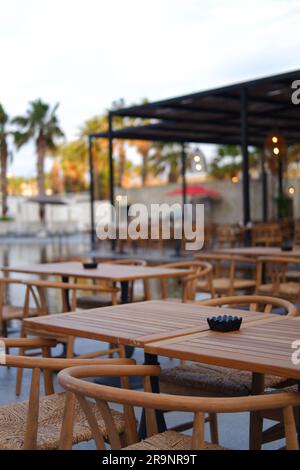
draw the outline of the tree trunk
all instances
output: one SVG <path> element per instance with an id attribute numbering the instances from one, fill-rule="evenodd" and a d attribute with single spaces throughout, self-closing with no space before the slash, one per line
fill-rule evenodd
<path id="1" fill-rule="evenodd" d="M 1 141 L 0 147 L 1 161 L 1 182 L 2 204 L 2 216 L 3 218 L 7 216 L 8 209 L 7 204 L 7 157 L 8 159 L 7 145 L 5 137 L 3 137 Z"/>
<path id="2" fill-rule="evenodd" d="M 142 186 L 144 186 L 147 184 L 148 172 L 148 149 L 147 151 L 142 153 Z"/>
<path id="3" fill-rule="evenodd" d="M 179 178 L 179 172 L 178 168 L 177 163 L 173 162 L 171 162 L 170 167 L 168 178 L 168 183 L 177 183 Z"/>
<path id="4" fill-rule="evenodd" d="M 45 196 L 45 180 L 44 165 L 45 157 L 47 149 L 47 145 L 44 137 L 41 133 L 37 140 L 37 174 L 38 192 L 39 196 Z M 39 209 L 39 213 L 41 222 L 44 223 L 45 221 L 45 205 L 40 203 Z"/>
<path id="5" fill-rule="evenodd" d="M 118 185 L 121 189 L 123 187 L 123 183 L 125 167 L 125 153 L 124 144 L 120 144 L 119 147 L 119 153 L 118 178 Z"/>

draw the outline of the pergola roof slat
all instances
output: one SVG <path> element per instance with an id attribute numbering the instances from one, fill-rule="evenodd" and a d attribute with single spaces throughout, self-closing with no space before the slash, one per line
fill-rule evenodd
<path id="1" fill-rule="evenodd" d="M 133 117 L 151 121 L 146 124 L 139 122 L 134 126 L 124 129 L 112 130 L 111 137 L 115 138 L 161 140 L 212 143 L 230 143 L 240 144 L 240 96 L 241 90 L 246 90 L 248 97 L 248 145 L 263 145 L 265 135 L 274 129 L 284 132 L 288 143 L 292 144 L 300 142 L 300 128 L 299 124 L 300 108 L 292 103 L 291 97 L 293 90 L 291 86 L 293 81 L 300 78 L 300 71 L 294 71 L 283 74 L 231 85 L 210 90 L 111 111 L 111 116 Z M 93 137 L 109 137 L 109 133 L 93 134 Z"/>

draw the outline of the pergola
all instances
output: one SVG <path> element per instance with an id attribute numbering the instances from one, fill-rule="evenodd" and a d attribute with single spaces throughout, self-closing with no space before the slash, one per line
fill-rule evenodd
<path id="1" fill-rule="evenodd" d="M 182 175 L 183 201 L 186 202 L 186 164 L 185 143 L 233 144 L 241 146 L 242 159 L 243 217 L 245 225 L 251 220 L 250 209 L 249 164 L 248 147 L 253 146 L 263 148 L 266 136 L 269 132 L 276 131 L 284 135 L 288 146 L 300 142 L 300 105 L 292 104 L 293 82 L 300 79 L 300 70 L 267 77 L 173 98 L 110 111 L 108 115 L 108 132 L 89 134 L 89 155 L 91 182 L 90 186 L 92 243 L 95 241 L 93 202 L 94 198 L 93 160 L 92 147 L 94 139 L 105 138 L 109 140 L 110 196 L 111 205 L 115 203 L 114 190 L 113 155 L 113 139 L 143 140 L 180 143 L 182 147 L 181 159 Z M 268 219 L 267 191 L 267 176 L 262 156 L 261 167 L 263 221 Z M 113 120 L 115 116 L 135 118 L 136 125 L 121 129 L 114 129 Z"/>

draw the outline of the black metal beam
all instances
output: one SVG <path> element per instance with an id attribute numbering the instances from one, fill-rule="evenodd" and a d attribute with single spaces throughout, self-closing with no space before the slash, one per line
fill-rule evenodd
<path id="1" fill-rule="evenodd" d="M 243 209 L 244 223 L 245 227 L 251 220 L 250 205 L 250 192 L 249 169 L 248 141 L 248 112 L 247 91 L 244 87 L 240 93 L 241 117 L 241 138 L 242 160 L 243 188 Z"/>
<path id="2" fill-rule="evenodd" d="M 296 70 L 294 71 L 285 73 L 261 78 L 222 87 L 186 95 L 182 95 L 178 97 L 158 101 L 116 110 L 112 111 L 114 115 L 127 116 L 129 112 L 135 112 L 134 116 L 140 117 L 139 113 L 142 109 L 145 110 L 161 106 L 166 106 L 180 101 L 185 102 L 198 98 L 209 96 L 214 94 L 229 93 L 233 91 L 239 93 L 242 88 L 258 87 L 258 86 L 272 83 L 283 82 L 283 81 L 287 82 L 296 79 L 300 77 L 300 70 Z"/>
<path id="3" fill-rule="evenodd" d="M 113 131 L 112 114 L 113 113 L 109 112 L 108 117 L 108 133 L 109 147 L 108 149 L 109 153 L 108 158 L 109 156 L 109 175 L 110 197 L 110 202 L 112 207 L 116 206 L 115 205 L 114 186 L 114 172 L 113 151 Z M 116 240 L 112 238 L 111 243 L 111 247 L 112 251 L 116 251 Z"/>
<path id="4" fill-rule="evenodd" d="M 90 233 L 91 249 L 94 250 L 95 246 L 95 234 L 96 236 L 95 229 L 95 225 L 94 202 L 94 172 L 93 149 L 93 138 L 90 136 L 88 136 L 88 145 L 89 163 L 90 185 L 89 184 L 90 202 L 90 220 L 91 224 L 90 229 Z"/>
<path id="5" fill-rule="evenodd" d="M 263 222 L 267 222 L 268 220 L 268 177 L 265 166 L 265 156 L 264 151 L 263 149 L 261 156 L 261 174 L 262 194 L 262 216 Z"/>
<path id="6" fill-rule="evenodd" d="M 184 208 L 184 204 L 186 204 L 186 196 L 187 198 L 186 189 L 186 159 L 185 144 L 186 143 L 182 142 L 181 159 L 181 166 L 182 186 L 182 198 L 183 210 Z"/>

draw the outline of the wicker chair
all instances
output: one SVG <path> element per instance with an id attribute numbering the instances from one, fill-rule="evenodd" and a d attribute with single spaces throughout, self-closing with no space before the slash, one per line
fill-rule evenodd
<path id="1" fill-rule="evenodd" d="M 187 269 L 191 269 L 191 274 L 184 276 L 181 281 L 182 285 L 181 301 L 184 302 L 190 301 L 194 301 L 196 296 L 198 283 L 202 282 L 205 287 L 205 292 L 209 292 L 212 297 L 214 296 L 213 282 L 212 273 L 212 267 L 209 263 L 197 261 L 183 261 L 181 262 L 177 262 L 160 265 L 161 268 Z M 168 295 L 168 280 L 164 279 L 160 279 L 161 297 L 164 300 L 176 300 L 174 299 L 170 299 Z"/>
<path id="2" fill-rule="evenodd" d="M 217 248 L 222 248 L 225 246 L 230 246 L 231 248 L 235 247 L 238 243 L 242 242 L 242 237 L 243 233 L 239 227 L 234 225 L 225 224 L 223 225 L 218 225 L 216 229 L 217 241 Z"/>
<path id="3" fill-rule="evenodd" d="M 194 257 L 199 261 L 204 261 L 212 264 L 213 268 L 213 277 L 212 286 L 215 293 L 220 296 L 225 295 L 233 295 L 237 293 L 250 293 L 254 292 L 256 284 L 255 279 L 256 260 L 252 258 L 242 257 L 242 256 L 219 254 L 198 254 Z M 197 285 L 197 291 L 202 292 L 210 292 L 205 283 L 202 279 Z M 245 270 L 254 270 L 253 277 L 245 277 Z"/>
<path id="4" fill-rule="evenodd" d="M 0 278 L 0 335 L 6 337 L 8 336 L 8 323 L 13 320 L 17 320 L 21 322 L 21 329 L 22 327 L 23 318 L 36 316 L 42 313 L 40 306 L 34 292 L 30 288 L 28 290 L 21 279 L 7 278 Z M 23 306 L 16 306 L 11 304 L 7 302 L 8 293 L 8 289 L 14 286 L 21 288 L 23 287 L 24 293 L 24 302 Z M 32 294 L 35 305 L 34 308 L 30 308 L 30 298 Z"/>
<path id="5" fill-rule="evenodd" d="M 89 422 L 98 449 L 105 449 L 105 443 L 98 428 L 90 401 L 91 399 L 96 402 L 104 417 L 112 449 L 122 449 L 122 444 L 114 424 L 111 411 L 108 402 L 122 405 L 133 412 L 133 406 L 144 407 L 146 415 L 147 438 L 143 441 L 138 442 L 135 419 L 128 420 L 125 412 L 126 427 L 132 428 L 132 443 L 123 450 L 206 450 L 223 450 L 224 448 L 218 445 L 205 442 L 204 433 L 205 413 L 225 413 L 263 410 L 268 409 L 282 409 L 284 418 L 286 443 L 286 449 L 298 449 L 298 444 L 293 409 L 300 404 L 300 393 L 282 393 L 274 395 L 268 395 L 245 397 L 212 399 L 203 397 L 177 396 L 151 393 L 150 376 L 159 375 L 161 369 L 157 366 L 88 366 L 86 367 L 74 367 L 61 371 L 58 376 L 59 383 L 64 388 L 75 395 L 83 409 Z M 192 412 L 194 416 L 192 437 L 171 430 L 158 434 L 155 410 L 160 410 Z M 88 382 L 82 379 L 100 376 L 134 376 L 138 375 L 144 377 L 144 392 L 104 386 Z M 60 448 L 64 449 L 68 448 L 68 443 L 62 439 Z"/>
<path id="6" fill-rule="evenodd" d="M 267 295 L 279 297 L 295 302 L 298 306 L 298 315 L 300 312 L 300 290 L 299 275 L 300 261 L 298 258 L 286 257 L 262 257 L 258 259 L 257 274 L 256 293 L 263 295 Z M 297 270 L 292 270 L 291 266 L 297 266 Z"/>
<path id="7" fill-rule="evenodd" d="M 252 246 L 280 246 L 282 242 L 282 233 L 280 225 L 277 223 L 268 222 L 270 223 L 260 223 L 253 225 L 251 232 L 252 236 Z"/>
<path id="8" fill-rule="evenodd" d="M 32 298 L 36 306 L 37 315 L 45 315 L 49 314 L 47 298 L 47 294 L 49 290 L 54 290 L 61 298 L 61 307 L 60 311 L 55 313 L 62 313 L 77 309 L 77 292 L 94 290 L 96 293 L 103 292 L 110 294 L 112 303 L 116 304 L 118 289 L 114 287 L 95 285 L 91 285 L 75 283 L 68 283 L 34 279 L 18 281 L 26 287 L 24 313 L 26 318 L 26 313 L 29 309 L 30 298 Z M 55 339 L 65 345 L 65 351 L 66 357 L 71 358 L 74 356 L 74 344 L 75 338 L 72 336 L 66 336 L 56 335 Z M 114 345 L 110 345 L 109 349 L 96 351 L 80 356 L 82 358 L 87 358 L 98 357 L 102 355 L 111 355 L 115 352 L 119 353 L 121 349 Z M 20 396 L 22 384 L 22 368 L 19 368 L 17 372 L 16 394 Z M 23 338 L 26 334 L 22 325 L 21 332 Z M 19 352 L 22 356 L 24 353 L 21 347 Z M 48 336 L 52 336 L 50 333 Z"/>
<path id="9" fill-rule="evenodd" d="M 67 418 L 70 441 L 70 445 L 92 439 L 92 433 L 84 414 L 71 394 L 59 393 L 54 393 L 51 372 L 78 365 L 83 366 L 94 364 L 134 364 L 133 360 L 109 359 L 94 360 L 82 359 L 54 359 L 47 357 L 34 357 L 7 355 L 0 365 L 12 367 L 31 369 L 32 374 L 29 397 L 28 401 L 18 402 L 13 404 L 0 406 L 0 450 L 17 450 L 21 449 L 28 450 L 51 450 L 58 449 L 61 433 L 63 418 Z M 47 339 L 2 339 L 7 348 L 18 347 L 23 349 L 42 348 L 45 356 L 49 355 L 50 347 L 57 345 L 55 341 Z M 112 414 L 117 433 L 124 437 L 125 429 L 125 422 L 123 414 L 117 411 Z M 94 408 L 99 429 L 104 439 L 108 439 L 108 432 L 102 414 Z M 44 371 L 45 396 L 40 397 L 40 386 L 41 370 Z"/>

